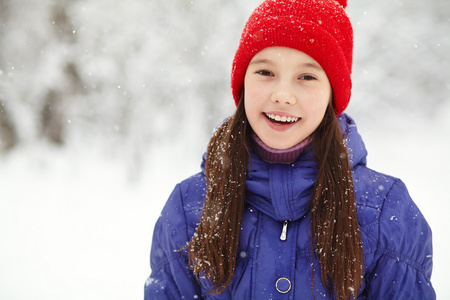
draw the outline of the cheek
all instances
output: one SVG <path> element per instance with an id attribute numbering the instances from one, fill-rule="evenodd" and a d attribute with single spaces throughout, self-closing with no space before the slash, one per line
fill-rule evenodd
<path id="1" fill-rule="evenodd" d="M 255 121 L 258 109 L 256 104 L 252 101 L 252 97 L 251 97 L 245 93 L 244 102 L 245 111 L 247 118 L 250 123 L 251 126 L 253 126 Z"/>
<path id="2" fill-rule="evenodd" d="M 304 108 L 309 120 L 312 121 L 311 125 L 316 126 L 318 126 L 322 120 L 325 114 L 327 108 L 331 99 L 331 95 L 327 95 L 326 91 L 322 92 L 320 92 L 316 93 L 314 97 L 309 98 L 310 101 L 308 103 L 306 107 L 304 105 Z"/>
<path id="3" fill-rule="evenodd" d="M 244 94 L 245 108 L 247 112 L 252 113 L 263 103 L 264 99 L 264 94 L 263 90 L 252 85 L 249 85 L 244 88 Z"/>
<path id="4" fill-rule="evenodd" d="M 332 97 L 331 89 L 325 88 L 318 91 L 315 98 L 315 102 L 313 106 L 313 110 L 315 113 L 323 115 L 325 112 L 328 106 L 331 101 Z"/>
<path id="5" fill-rule="evenodd" d="M 319 99 L 317 99 L 317 101 L 313 107 L 313 109 L 316 114 L 323 115 L 325 112 L 331 100 L 330 101 L 330 97 L 322 97 Z"/>
<path id="6" fill-rule="evenodd" d="M 328 106 L 328 101 L 323 101 L 318 105 L 314 106 L 314 107 L 311 114 L 315 120 L 315 121 L 317 124 L 318 125 L 322 120 L 324 116 Z"/>
<path id="7" fill-rule="evenodd" d="M 257 85 L 251 83 L 244 86 L 244 92 L 245 98 L 247 98 L 251 100 L 253 102 L 260 98 L 263 93 L 262 91 L 263 89 Z"/>

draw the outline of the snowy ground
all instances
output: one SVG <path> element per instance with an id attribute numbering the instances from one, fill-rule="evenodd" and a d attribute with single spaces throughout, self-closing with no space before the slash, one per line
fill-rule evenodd
<path id="1" fill-rule="evenodd" d="M 36 144 L 31 148 L 24 147 L 0 158 L 0 179 L 2 183 L 2 196 L 0 202 L 0 299 L 21 300 L 81 299 L 86 300 L 142 299 L 144 282 L 150 271 L 148 261 L 153 225 L 173 186 L 179 181 L 198 170 L 200 154 L 192 152 L 173 141 L 172 145 L 163 145 L 152 151 L 152 157 L 148 160 L 138 181 L 130 180 L 123 161 L 114 159 L 97 149 L 73 147 L 62 150 Z M 446 229 L 449 209 L 447 187 L 450 177 L 448 172 L 450 144 L 448 140 L 449 124 L 430 121 L 427 125 L 407 123 L 400 135 L 380 132 L 362 122 L 360 128 L 369 150 L 369 163 L 375 169 L 398 176 L 406 182 L 411 194 L 431 225 L 434 235 L 434 270 L 432 281 L 440 299 L 450 299 L 450 291 L 444 275 L 450 266 L 450 260 L 446 254 L 449 249 L 450 241 Z"/>
<path id="2" fill-rule="evenodd" d="M 2 183 L 2 197 L 0 201 L 0 299 L 10 300 L 29 299 L 93 299 L 139 299 L 143 297 L 143 284 L 149 273 L 148 259 L 153 225 L 172 187 L 185 171 L 162 165 L 169 162 L 163 155 L 151 162 L 153 166 L 149 174 L 143 174 L 140 183 L 130 182 L 122 162 L 106 158 L 104 154 L 90 149 L 73 149 L 61 151 L 41 145 L 30 149 L 22 149 L 0 159 L 0 179 Z M 188 172 L 188 163 L 183 168 Z"/>

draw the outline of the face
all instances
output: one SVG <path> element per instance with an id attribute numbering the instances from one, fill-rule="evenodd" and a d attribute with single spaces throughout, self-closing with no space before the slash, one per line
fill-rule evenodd
<path id="1" fill-rule="evenodd" d="M 261 51 L 254 56 L 247 69 L 244 82 L 244 102 L 247 118 L 253 130 L 266 145 L 274 149 L 287 149 L 296 145 L 312 134 L 322 121 L 327 107 L 331 100 L 332 90 L 331 85 L 323 69 L 313 58 L 302 52 L 291 48 L 281 47 L 270 47 Z"/>

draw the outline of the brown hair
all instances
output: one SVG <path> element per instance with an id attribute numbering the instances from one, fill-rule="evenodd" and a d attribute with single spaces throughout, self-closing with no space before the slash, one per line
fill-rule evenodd
<path id="1" fill-rule="evenodd" d="M 205 168 L 206 176 L 207 192 L 199 225 L 193 237 L 187 246 L 189 250 L 189 259 L 192 269 L 197 276 L 202 273 L 216 286 L 208 293 L 215 294 L 220 294 L 229 284 L 234 273 L 245 194 L 245 186 L 248 162 L 250 157 L 248 148 L 250 133 L 250 128 L 245 113 L 243 101 L 241 101 L 233 117 L 225 121 L 215 132 L 208 145 Z"/>
<path id="2" fill-rule="evenodd" d="M 329 278 L 330 279 L 337 299 L 348 299 L 351 295 L 355 298 L 363 283 L 364 263 L 362 243 L 357 219 L 355 199 L 352 175 L 347 150 L 345 146 L 342 133 L 332 105 L 330 104 L 319 127 L 313 132 L 312 146 L 318 166 L 318 172 L 314 186 L 314 192 L 311 203 L 311 231 L 313 238 L 311 242 L 312 253 L 317 255 L 320 265 L 322 281 L 326 288 L 330 290 Z M 312 283 L 314 286 L 314 263 L 312 269 Z"/>
<path id="3" fill-rule="evenodd" d="M 248 146 L 251 129 L 246 117 L 243 98 L 241 99 L 234 116 L 224 122 L 215 132 L 208 146 L 206 164 L 207 193 L 199 225 L 194 235 L 186 247 L 189 248 L 189 261 L 196 276 L 202 274 L 215 285 L 208 293 L 220 295 L 232 280 L 236 263 L 240 228 L 245 198 L 245 186 L 248 162 L 250 158 Z M 318 171 L 311 203 L 311 230 L 312 234 L 311 247 L 319 260 L 323 284 L 330 290 L 330 279 L 337 299 L 347 299 L 351 296 L 355 297 L 362 285 L 363 263 L 362 246 L 356 214 L 351 171 L 347 153 L 337 119 L 331 103 L 323 120 L 314 133 L 312 143 L 318 165 Z"/>

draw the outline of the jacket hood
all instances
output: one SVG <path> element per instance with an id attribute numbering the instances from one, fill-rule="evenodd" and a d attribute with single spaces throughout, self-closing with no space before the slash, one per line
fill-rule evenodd
<path id="1" fill-rule="evenodd" d="M 317 166 L 312 149 L 308 146 L 293 164 L 276 164 L 268 163 L 259 158 L 256 153 L 251 152 L 251 170 L 249 163 L 248 170 L 249 170 L 246 181 L 246 203 L 254 207 L 263 213 L 278 221 L 283 221 L 287 220 L 294 221 L 303 217 L 309 209 L 314 184 L 317 173 Z M 338 119 L 344 137 L 344 141 L 348 150 L 350 163 L 352 170 L 359 164 L 366 164 L 367 151 L 361 137 L 357 131 L 354 120 L 346 114 L 341 114 Z M 206 152 L 203 156 L 202 170 L 205 175 L 205 166 Z"/>

